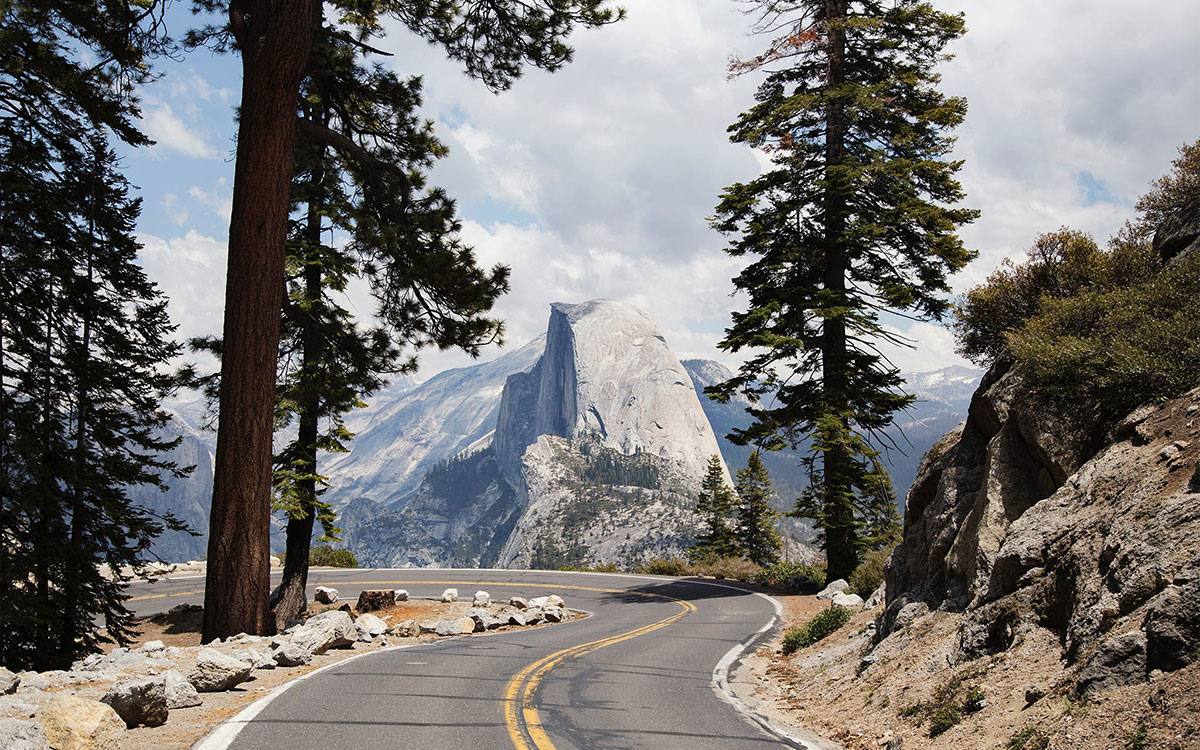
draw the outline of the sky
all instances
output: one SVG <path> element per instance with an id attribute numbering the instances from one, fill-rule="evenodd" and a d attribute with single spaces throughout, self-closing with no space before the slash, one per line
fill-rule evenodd
<path id="1" fill-rule="evenodd" d="M 507 323 L 507 351 L 544 332 L 551 303 L 618 298 L 648 310 L 679 357 L 716 359 L 736 367 L 739 357 L 717 350 L 731 312 L 746 305 L 731 281 L 744 263 L 723 253 L 725 241 L 707 222 L 725 186 L 755 177 L 767 164 L 762 155 L 728 142 L 726 127 L 751 105 L 759 76 L 726 77 L 729 58 L 757 54 L 766 40 L 749 34 L 751 20 L 736 0 L 623 0 L 629 18 L 615 25 L 573 33 L 574 62 L 554 74 L 531 69 L 508 91 L 494 95 L 434 48 L 393 24 L 377 46 L 393 55 L 379 60 L 400 74 L 424 76 L 424 114 L 450 151 L 429 176 L 459 202 L 464 237 L 484 264 L 504 263 L 512 267 L 512 289 L 494 309 Z M 942 92 L 967 97 L 970 108 L 954 149 L 969 205 L 983 214 L 960 234 L 980 257 L 950 280 L 956 295 L 982 282 L 1006 258 L 1019 259 L 1038 234 L 1069 225 L 1104 241 L 1119 228 L 1151 181 L 1167 172 L 1179 146 L 1200 139 L 1200 4 L 1194 0 L 1157 0 L 1132 9 L 1128 0 L 940 0 L 937 8 L 966 15 L 968 33 L 949 48 L 956 57 L 942 66 Z M 220 333 L 226 245 L 233 177 L 234 109 L 240 97 L 240 61 L 199 49 L 159 63 L 160 79 L 142 92 L 142 127 L 158 143 L 125 155 L 127 173 L 145 200 L 139 226 L 143 265 L 165 293 L 180 338 Z M 916 373 L 962 363 L 949 332 L 939 324 L 892 318 L 888 322 L 915 342 L 915 348 L 887 350 L 899 369 Z M 461 352 L 422 351 L 420 379 L 471 361 Z M 193 22 L 184 3 L 174 3 L 170 32 L 179 38 Z M 360 317 L 370 318 L 371 301 L 357 289 L 349 302 Z"/>

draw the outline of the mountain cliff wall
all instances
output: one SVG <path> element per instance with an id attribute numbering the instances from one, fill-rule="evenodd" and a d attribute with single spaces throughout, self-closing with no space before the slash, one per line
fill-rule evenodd
<path id="1" fill-rule="evenodd" d="M 1104 424 L 1032 395 L 1019 370 L 1002 360 L 989 371 L 972 401 L 967 421 L 930 450 L 908 495 L 903 541 L 892 556 L 887 573 L 887 607 L 877 630 L 884 641 L 930 608 L 963 613 L 953 659 L 965 661 L 1005 650 L 1036 627 L 1056 633 L 1068 663 L 1078 665 L 1079 687 L 1114 686 L 1146 680 L 1155 670 L 1170 671 L 1195 661 L 1200 650 L 1200 388 L 1166 403 L 1145 405 L 1114 424 Z"/>

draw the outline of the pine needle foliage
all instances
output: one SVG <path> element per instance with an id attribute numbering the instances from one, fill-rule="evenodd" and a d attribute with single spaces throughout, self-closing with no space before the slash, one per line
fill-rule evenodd
<path id="1" fill-rule="evenodd" d="M 182 523 L 130 501 L 130 487 L 162 484 L 164 475 L 182 476 L 188 469 L 158 458 L 176 444 L 161 435 L 168 418 L 158 401 L 174 382 L 161 368 L 177 351 L 163 298 L 138 265 L 134 229 L 141 207 L 123 176 L 108 138 L 114 135 L 132 146 L 149 143 L 134 125 L 138 114 L 131 87 L 146 80 L 145 59 L 168 44 L 156 31 L 161 4 L 111 2 L 101 14 L 92 3 L 24 2 L 0 4 L 0 314 L 0 663 L 11 669 L 67 668 L 73 660 L 107 642 L 127 643 L 133 634 L 121 570 L 145 562 L 151 541 L 165 529 L 184 530 Z"/>
<path id="2" fill-rule="evenodd" d="M 879 491 L 878 466 L 869 438 L 891 424 L 894 414 L 912 403 L 895 368 L 879 353 L 880 342 L 907 343 L 883 327 L 879 313 L 889 311 L 939 321 L 946 311 L 947 275 L 963 267 L 975 255 L 963 247 L 955 229 L 977 217 L 977 211 L 956 207 L 964 195 L 955 175 L 962 163 L 948 158 L 953 141 L 947 134 L 964 119 L 966 101 L 939 93 L 936 66 L 946 58 L 944 47 L 964 32 L 963 17 L 940 12 L 924 1 L 758 0 L 749 3 L 759 31 L 772 36 L 764 53 L 732 65 L 732 74 L 766 73 L 753 105 L 729 129 L 731 140 L 768 153 L 773 167 L 755 179 L 726 188 L 711 223 L 731 240 L 726 252 L 751 261 L 733 282 L 750 297 L 746 311 L 735 313 L 720 347 L 730 352 L 748 350 L 749 356 L 734 378 L 709 390 L 712 397 L 726 401 L 739 391 L 759 401 L 749 410 L 754 423 L 730 436 L 736 442 L 770 449 L 811 444 L 811 491 L 796 508 L 814 519 L 825 544 L 831 577 L 847 576 L 857 563 L 864 506 Z"/>
<path id="3" fill-rule="evenodd" d="M 771 506 L 775 493 L 771 486 L 769 474 L 762 462 L 758 451 L 753 451 L 748 459 L 746 467 L 736 473 L 736 491 L 739 501 L 737 512 L 736 534 L 739 551 L 748 560 L 760 566 L 767 567 L 779 562 L 782 540 L 774 525 L 780 514 Z"/>
<path id="4" fill-rule="evenodd" d="M 708 462 L 705 476 L 701 484 L 701 492 L 697 500 L 697 512 L 701 517 L 704 529 L 688 552 L 688 558 L 693 562 L 701 562 L 723 558 L 740 556 L 732 518 L 737 504 L 737 499 L 725 479 L 724 466 L 719 456 L 713 454 Z"/>

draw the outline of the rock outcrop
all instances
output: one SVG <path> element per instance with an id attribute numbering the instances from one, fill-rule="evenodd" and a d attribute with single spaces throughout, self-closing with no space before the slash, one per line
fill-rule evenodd
<path id="1" fill-rule="evenodd" d="M 886 589 L 888 606 L 878 629 L 881 639 L 898 628 L 898 620 L 917 605 L 963 612 L 957 658 L 965 660 L 1006 649 L 1026 628 L 1047 627 L 1058 632 L 1067 660 L 1081 665 L 1080 687 L 1112 686 L 1145 679 L 1150 670 L 1175 670 L 1198 658 L 1200 639 L 1200 389 L 1167 403 L 1144 406 L 1113 425 L 1065 412 L 1031 394 L 1019 371 L 1001 361 L 988 373 L 974 397 L 967 421 L 933 447 L 909 493 L 903 541 L 889 562 Z"/>

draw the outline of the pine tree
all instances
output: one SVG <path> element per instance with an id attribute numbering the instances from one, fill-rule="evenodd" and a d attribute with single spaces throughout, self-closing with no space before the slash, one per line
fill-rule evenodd
<path id="1" fill-rule="evenodd" d="M 879 313 L 888 310 L 939 321 L 948 308 L 946 275 L 962 267 L 973 257 L 955 234 L 956 227 L 975 218 L 976 211 L 951 207 L 964 197 L 954 175 L 962 163 L 946 160 L 953 141 L 945 133 L 963 121 L 967 103 L 938 93 L 935 65 L 946 57 L 941 50 L 965 30 L 961 16 L 945 14 L 918 0 L 794 0 L 785 3 L 757 0 L 758 29 L 776 36 L 761 56 L 732 65 L 733 74 L 768 70 L 753 105 L 730 129 L 732 140 L 770 153 L 774 168 L 748 182 L 735 184 L 723 192 L 712 226 L 732 238 L 727 253 L 755 257 L 733 281 L 750 296 L 747 311 L 735 313 L 720 347 L 731 352 L 752 351 L 735 377 L 711 390 L 714 397 L 727 400 L 739 391 L 755 398 L 772 395 L 749 410 L 755 422 L 731 436 L 736 442 L 770 448 L 810 444 L 810 488 L 797 510 L 814 517 L 826 550 L 830 577 L 844 577 L 855 568 L 865 505 L 879 490 L 871 442 L 913 398 L 903 393 L 900 374 L 877 350 L 880 341 L 907 343 L 883 327 Z"/>
<path id="2" fill-rule="evenodd" d="M 701 517 L 705 529 L 688 551 L 688 557 L 695 562 L 727 557 L 738 557 L 738 547 L 734 529 L 731 523 L 737 500 L 725 479 L 723 464 L 719 456 L 713 454 L 710 458 L 701 486 L 701 492 L 697 500 L 697 512 Z"/>
<path id="3" fill-rule="evenodd" d="M 160 368 L 176 351 L 163 299 L 136 262 L 139 245 L 132 235 L 140 207 L 117 168 L 117 158 L 106 140 L 111 132 L 134 146 L 148 142 L 132 124 L 137 112 L 129 86 L 146 78 L 143 60 L 164 43 L 154 30 L 158 4 L 113 4 L 105 15 L 86 4 L 36 3 L 3 6 L 0 40 L 0 314 L 0 632 L 0 661 L 9 667 L 62 668 L 103 641 L 128 642 L 132 615 L 125 607 L 123 567 L 140 563 L 152 539 L 165 528 L 183 529 L 173 517 L 160 517 L 128 500 L 130 486 L 160 484 L 163 473 L 181 474 L 181 468 L 155 458 L 174 444 L 158 436 L 168 417 L 158 407 L 158 397 L 172 382 Z"/>
<path id="4" fill-rule="evenodd" d="M 769 566 L 779 561 L 782 539 L 773 524 L 780 514 L 770 505 L 775 493 L 771 486 L 769 475 L 756 449 L 748 458 L 746 467 L 738 472 L 736 478 L 736 492 L 739 499 L 736 530 L 738 548 L 742 556 L 760 566 Z"/>
<path id="5" fill-rule="evenodd" d="M 268 533 L 272 485 L 272 449 L 275 372 L 273 367 L 280 337 L 278 310 L 283 296 L 287 221 L 297 130 L 295 107 L 312 53 L 314 34 L 322 25 L 327 5 L 319 0 L 194 0 L 196 9 L 225 15 L 225 22 L 189 34 L 188 43 L 239 51 L 243 73 L 229 243 L 219 424 L 209 545 L 204 637 L 222 637 L 239 632 L 264 633 L 270 629 Z M 507 88 L 526 64 L 553 71 L 568 62 L 572 52 L 564 39 L 576 25 L 597 26 L 617 20 L 622 14 L 604 6 L 604 0 L 468 0 L 451 4 L 439 0 L 421 0 L 403 3 L 328 3 L 339 18 L 338 36 L 369 52 L 371 40 L 382 32 L 382 17 L 387 15 L 464 64 L 467 73 L 497 91 Z M 420 316 L 421 300 L 413 300 L 415 318 Z"/>

